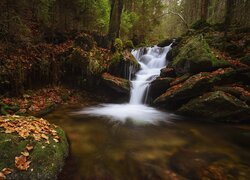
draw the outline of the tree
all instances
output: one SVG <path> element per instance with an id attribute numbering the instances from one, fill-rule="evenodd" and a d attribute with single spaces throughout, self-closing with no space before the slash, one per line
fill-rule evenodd
<path id="1" fill-rule="evenodd" d="M 201 0 L 201 12 L 200 17 L 201 21 L 207 21 L 208 12 L 208 8 L 209 6 L 210 0 Z"/>
<path id="2" fill-rule="evenodd" d="M 226 38 L 229 27 L 231 24 L 232 19 L 233 15 L 233 9 L 235 4 L 235 0 L 226 0 L 226 11 L 224 25 L 225 23 L 225 36 Z"/>
<path id="3" fill-rule="evenodd" d="M 109 41 L 113 43 L 115 39 L 115 38 L 119 38 L 120 34 L 120 30 L 121 18 L 123 7 L 123 0 L 112 0 L 111 3 L 110 20 L 109 24 L 109 28 L 108 35 Z"/>

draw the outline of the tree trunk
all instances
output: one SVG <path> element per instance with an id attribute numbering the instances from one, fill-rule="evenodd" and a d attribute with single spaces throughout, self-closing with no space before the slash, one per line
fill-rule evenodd
<path id="1" fill-rule="evenodd" d="M 200 18 L 202 21 L 206 21 L 207 20 L 208 12 L 208 7 L 210 2 L 209 1 L 211 0 L 201 0 L 201 11 Z"/>
<path id="2" fill-rule="evenodd" d="M 233 16 L 233 9 L 235 4 L 235 0 L 227 0 L 226 3 L 226 11 L 224 25 L 225 23 L 225 29 L 224 36 L 227 37 L 228 30 L 230 25 L 231 25 L 231 23 Z"/>
<path id="3" fill-rule="evenodd" d="M 112 0 L 111 3 L 111 8 L 110 17 L 109 28 L 108 37 L 110 42 L 113 43 L 116 37 L 117 38 L 118 38 L 120 34 L 121 15 L 122 14 L 123 6 L 123 0 Z"/>

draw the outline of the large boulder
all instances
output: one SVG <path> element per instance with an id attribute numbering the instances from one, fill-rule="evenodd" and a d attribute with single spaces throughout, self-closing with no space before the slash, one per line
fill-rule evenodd
<path id="1" fill-rule="evenodd" d="M 156 78 L 155 80 L 150 83 L 149 94 L 149 96 L 153 98 L 154 99 L 164 93 L 170 86 L 170 84 L 173 79 L 174 78 Z"/>
<path id="2" fill-rule="evenodd" d="M 231 81 L 235 75 L 235 71 L 231 68 L 226 68 L 228 69 L 219 69 L 215 71 L 210 73 L 208 72 L 202 72 L 198 74 L 192 76 L 182 83 L 175 85 L 171 87 L 163 94 L 157 98 L 154 102 L 154 104 L 159 106 L 163 106 L 167 108 L 176 108 L 186 102 L 195 97 L 199 96 L 208 91 L 215 85 L 218 84 L 223 84 L 223 83 Z"/>
<path id="3" fill-rule="evenodd" d="M 203 38 L 201 34 L 200 36 L 193 36 L 183 40 L 176 48 L 177 48 L 177 56 L 175 56 L 172 65 L 174 68 L 177 74 L 180 75 L 187 73 L 198 73 L 204 71 L 210 71 L 223 67 L 228 67 L 229 63 L 223 60 L 218 60 L 214 54 L 212 52 L 207 43 Z"/>
<path id="4" fill-rule="evenodd" d="M 64 131 L 60 128 L 47 122 L 46 120 L 33 117 L 11 116 L 0 116 L 0 179 L 56 179 L 64 164 L 65 159 L 68 155 L 69 149 L 67 140 Z"/>
<path id="5" fill-rule="evenodd" d="M 231 95 L 227 93 L 220 91 L 216 91 L 214 92 L 210 92 L 190 101 L 179 109 L 178 109 L 177 113 L 182 115 L 198 117 L 205 117 L 214 120 L 221 121 L 225 121 L 238 122 L 245 121 L 249 122 L 250 118 L 250 108 L 246 103 Z"/>
<path id="6" fill-rule="evenodd" d="M 103 73 L 102 76 L 102 78 L 105 84 L 112 89 L 119 93 L 123 93 L 128 94 L 130 93 L 130 82 L 128 80 L 121 78 L 113 76 L 108 73 Z"/>

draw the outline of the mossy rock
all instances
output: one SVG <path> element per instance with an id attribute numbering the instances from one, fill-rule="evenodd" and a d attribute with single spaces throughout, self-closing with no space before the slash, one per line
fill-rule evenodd
<path id="1" fill-rule="evenodd" d="M 227 68 L 225 69 L 219 69 L 215 71 L 211 72 L 202 72 L 193 76 L 189 77 L 189 75 L 184 75 L 179 78 L 179 80 L 177 79 L 170 84 L 170 85 L 174 85 L 173 86 L 169 88 L 166 92 L 157 98 L 155 99 L 154 104 L 160 106 L 162 106 L 168 108 L 177 108 L 183 104 L 184 103 L 186 103 L 193 98 L 197 97 L 208 91 L 214 86 L 219 84 L 230 83 L 234 82 L 234 77 L 236 74 L 235 70 L 231 68 Z M 184 82 L 181 81 L 182 77 L 184 79 Z M 175 83 L 179 81 L 179 85 Z M 185 80 L 188 76 L 189 78 Z"/>
<path id="2" fill-rule="evenodd" d="M 131 77 L 129 76 L 134 76 L 136 72 L 140 69 L 140 65 L 139 64 L 133 55 L 129 51 L 125 51 L 122 53 L 117 53 L 119 52 L 114 53 L 108 68 L 108 72 L 113 75 L 122 78 L 128 79 Z M 132 74 L 129 74 L 130 73 Z"/>
<path id="3" fill-rule="evenodd" d="M 193 36 L 186 39 L 182 41 L 182 43 L 176 47 L 178 52 L 174 52 L 178 55 L 174 57 L 174 59 L 172 65 L 178 75 L 182 75 L 186 73 L 197 73 L 205 71 L 210 71 L 223 67 L 228 67 L 229 63 L 223 60 L 218 60 L 213 53 L 212 53 L 210 48 L 206 41 L 204 40 L 202 35 L 197 35 L 199 36 Z"/>
<path id="4" fill-rule="evenodd" d="M 110 88 L 114 90 L 119 93 L 129 94 L 130 90 L 130 82 L 128 80 L 121 78 L 113 76 L 108 73 L 103 73 L 102 76 L 102 78 L 105 84 Z"/>
<path id="5" fill-rule="evenodd" d="M 250 108 L 246 103 L 231 95 L 227 93 L 221 91 L 218 91 L 214 92 L 210 92 L 203 95 L 197 98 L 192 100 L 186 104 L 181 107 L 177 112 L 178 114 L 195 117 L 206 117 L 204 118 L 220 121 L 243 122 L 241 121 L 249 122 L 250 116 Z"/>
<path id="6" fill-rule="evenodd" d="M 93 38 L 89 35 L 85 34 L 83 34 L 79 36 L 75 39 L 74 44 L 77 47 L 79 47 L 85 50 L 86 51 L 90 51 L 94 46 L 94 42 Z"/>
<path id="7" fill-rule="evenodd" d="M 57 135 L 60 139 L 59 142 L 55 142 L 52 135 L 48 135 L 50 144 L 47 144 L 45 138 L 38 141 L 35 140 L 31 134 L 26 138 L 21 137 L 17 132 L 9 133 L 5 133 L 6 128 L 0 127 L 0 171 L 4 168 L 10 168 L 13 170 L 11 174 L 6 175 L 7 179 L 25 180 L 30 179 L 56 179 L 61 170 L 64 165 L 65 160 L 68 155 L 69 147 L 66 136 L 64 132 L 60 127 L 56 127 L 50 124 L 49 124 L 55 130 Z M 28 161 L 31 161 L 30 165 L 27 170 L 19 170 L 15 164 L 15 158 L 21 155 L 21 152 L 24 152 L 27 146 L 28 145 L 32 145 L 33 149 L 29 152 Z M 1 116 L 0 119 L 1 120 L 0 125 L 7 119 L 12 122 L 16 122 L 16 121 L 21 119 L 22 122 L 28 122 L 39 120 L 34 117 L 10 116 Z"/>
<path id="8" fill-rule="evenodd" d="M 122 52 L 123 48 L 123 43 L 121 39 L 117 38 L 116 38 L 114 43 L 114 47 L 117 53 L 118 52 Z"/>
<path id="9" fill-rule="evenodd" d="M 131 50 L 135 48 L 135 47 L 132 40 L 127 40 L 125 43 L 125 48 Z"/>

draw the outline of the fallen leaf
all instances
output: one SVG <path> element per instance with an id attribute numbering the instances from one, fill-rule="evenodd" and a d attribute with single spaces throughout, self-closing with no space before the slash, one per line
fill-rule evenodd
<path id="1" fill-rule="evenodd" d="M 5 175 L 7 175 L 11 173 L 12 173 L 13 169 L 8 168 L 4 168 L 1 172 Z"/>
<path id="2" fill-rule="evenodd" d="M 27 150 L 30 151 L 33 149 L 33 146 L 28 144 L 26 147 Z"/>
<path id="3" fill-rule="evenodd" d="M 5 179 L 6 179 L 6 177 L 1 171 L 0 173 L 0 180 Z"/>
<path id="4" fill-rule="evenodd" d="M 20 153 L 26 157 L 30 156 L 29 155 L 29 152 L 27 151 L 22 152 Z"/>
<path id="5" fill-rule="evenodd" d="M 18 157 L 15 157 L 15 165 L 17 168 L 18 169 L 22 171 L 25 171 L 29 168 L 31 161 L 27 161 L 27 157 L 23 155 L 22 155 Z"/>

